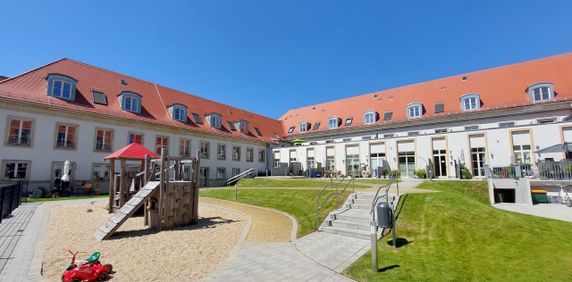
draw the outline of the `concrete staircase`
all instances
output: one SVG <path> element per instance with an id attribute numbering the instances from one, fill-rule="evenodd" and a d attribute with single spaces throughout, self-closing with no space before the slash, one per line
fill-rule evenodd
<path id="1" fill-rule="evenodd" d="M 359 192 L 357 193 L 352 193 L 346 201 L 343 207 L 330 213 L 322 224 L 319 229 L 320 231 L 344 236 L 362 239 L 370 239 L 370 223 L 372 219 L 372 215 L 370 212 L 374 194 L 373 192 Z M 397 198 L 390 195 L 390 204 Z M 377 200 L 378 203 L 386 200 L 384 196 Z M 378 228 L 378 239 L 381 235 L 382 229 Z"/>

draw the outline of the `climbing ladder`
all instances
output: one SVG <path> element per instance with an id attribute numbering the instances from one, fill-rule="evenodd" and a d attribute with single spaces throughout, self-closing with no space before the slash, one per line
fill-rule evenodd
<path id="1" fill-rule="evenodd" d="M 129 217 L 133 215 L 151 195 L 155 191 L 160 187 L 160 181 L 150 181 L 142 188 L 127 202 L 117 211 L 113 215 L 104 226 L 102 226 L 97 230 L 95 235 L 97 240 L 102 240 L 112 235 Z"/>

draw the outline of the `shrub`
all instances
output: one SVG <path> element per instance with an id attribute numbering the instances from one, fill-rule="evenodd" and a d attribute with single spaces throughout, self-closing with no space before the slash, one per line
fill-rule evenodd
<path id="1" fill-rule="evenodd" d="M 471 179 L 473 177 L 471 173 L 466 167 L 462 167 L 461 170 L 461 178 L 464 179 Z"/>
<path id="2" fill-rule="evenodd" d="M 400 171 L 396 169 L 397 170 L 393 170 L 389 171 L 388 175 L 391 177 L 394 177 L 398 179 L 400 178 Z"/>
<path id="3" fill-rule="evenodd" d="M 427 171 L 425 169 L 415 170 L 415 175 L 419 178 L 426 178 L 427 176 Z"/>

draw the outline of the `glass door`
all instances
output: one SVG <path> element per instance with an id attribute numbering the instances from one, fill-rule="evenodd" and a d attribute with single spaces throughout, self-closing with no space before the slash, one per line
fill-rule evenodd
<path id="1" fill-rule="evenodd" d="M 435 150 L 433 151 L 434 159 L 434 167 L 435 177 L 446 177 L 447 175 L 446 151 L 447 150 Z"/>
<path id="2" fill-rule="evenodd" d="M 415 172 L 415 152 L 399 152 L 398 157 L 399 168 L 401 177 L 413 177 Z"/>

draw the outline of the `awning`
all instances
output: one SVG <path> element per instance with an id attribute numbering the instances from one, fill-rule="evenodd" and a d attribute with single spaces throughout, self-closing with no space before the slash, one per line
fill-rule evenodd
<path id="1" fill-rule="evenodd" d="M 572 144 L 566 143 L 562 144 L 557 144 L 541 149 L 536 151 L 536 153 L 540 154 L 547 153 L 560 153 L 571 152 L 572 150 Z"/>

